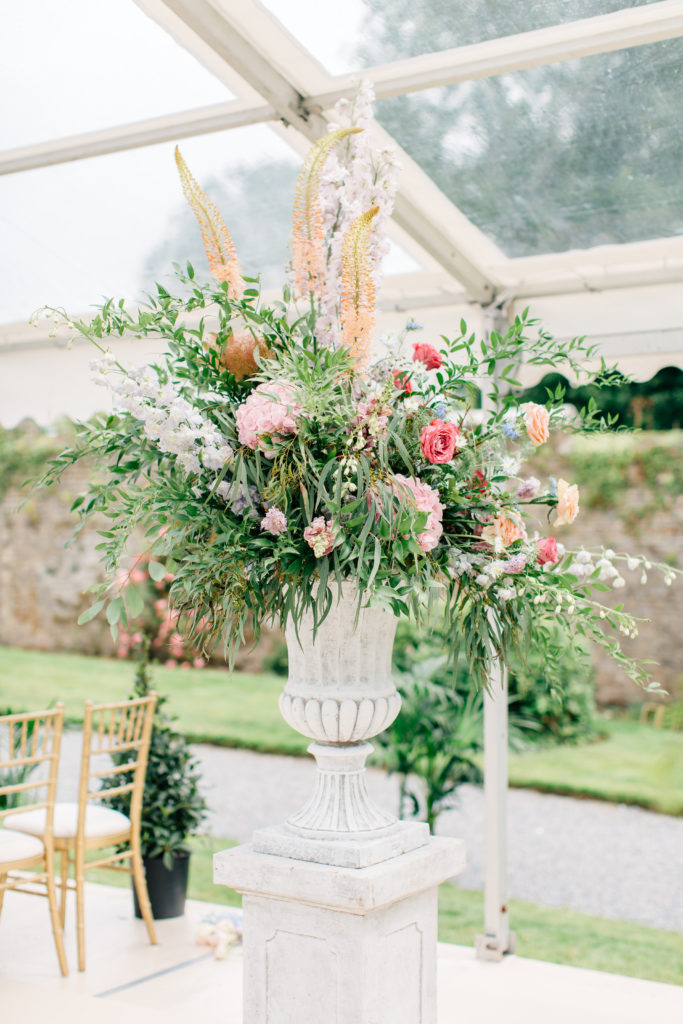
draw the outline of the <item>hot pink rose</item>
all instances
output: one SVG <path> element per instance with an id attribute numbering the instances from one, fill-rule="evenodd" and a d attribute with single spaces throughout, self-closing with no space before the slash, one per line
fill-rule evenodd
<path id="1" fill-rule="evenodd" d="M 443 507 L 439 499 L 438 493 L 428 485 L 418 479 L 397 474 L 393 479 L 399 485 L 396 489 L 402 498 L 407 492 L 415 501 L 418 511 L 428 513 L 427 523 L 424 531 L 416 536 L 421 551 L 425 553 L 436 547 L 443 533 L 442 520 Z"/>
<path id="2" fill-rule="evenodd" d="M 459 449 L 459 443 L 460 431 L 455 424 L 445 422 L 439 419 L 433 419 L 430 424 L 424 427 L 420 435 L 421 450 L 426 459 L 433 464 L 441 464 L 449 462 Z"/>
<path id="3" fill-rule="evenodd" d="M 520 405 L 520 411 L 524 413 L 526 430 L 529 438 L 534 446 L 539 446 L 547 441 L 549 437 L 549 411 L 545 406 L 530 402 Z"/>
<path id="4" fill-rule="evenodd" d="M 236 420 L 239 442 L 254 450 L 260 449 L 272 455 L 272 442 L 276 442 L 288 435 L 296 434 L 298 428 L 297 421 L 303 407 L 295 400 L 296 390 L 292 384 L 269 381 L 256 387 L 244 403 L 236 410 Z"/>
<path id="5" fill-rule="evenodd" d="M 443 358 L 437 349 L 430 345 L 425 343 L 415 343 L 413 347 L 413 360 L 423 363 L 427 369 L 431 370 L 440 368 L 443 362 Z"/>
<path id="6" fill-rule="evenodd" d="M 559 557 L 556 539 L 552 536 L 547 537 L 536 541 L 537 551 L 537 560 L 539 565 L 550 564 L 555 564 L 559 561 Z"/>

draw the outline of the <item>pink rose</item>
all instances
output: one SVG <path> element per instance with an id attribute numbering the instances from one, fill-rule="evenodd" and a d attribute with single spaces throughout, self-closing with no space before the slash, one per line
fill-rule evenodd
<path id="1" fill-rule="evenodd" d="M 549 410 L 544 406 L 529 402 L 520 406 L 520 411 L 524 413 L 526 430 L 529 438 L 534 446 L 539 446 L 547 441 L 549 437 Z"/>
<path id="2" fill-rule="evenodd" d="M 424 364 L 426 368 L 430 370 L 439 369 L 443 362 L 443 358 L 437 349 L 430 345 L 425 343 L 415 343 L 413 347 L 413 360 Z"/>
<path id="3" fill-rule="evenodd" d="M 330 553 L 333 549 L 337 534 L 337 530 L 334 530 L 332 520 L 325 521 L 324 516 L 320 516 L 313 519 L 309 526 L 304 529 L 303 534 L 304 538 L 312 549 L 316 558 L 320 558 Z"/>
<path id="4" fill-rule="evenodd" d="M 257 386 L 244 403 L 237 408 L 235 416 L 240 443 L 254 450 L 260 449 L 272 456 L 272 444 L 282 440 L 285 436 L 296 434 L 298 428 L 297 421 L 303 407 L 295 400 L 296 390 L 292 384 L 270 381 Z"/>
<path id="5" fill-rule="evenodd" d="M 561 525 L 573 523 L 579 511 L 579 490 L 577 485 L 570 485 L 563 479 L 559 479 L 557 487 L 557 494 L 558 498 L 557 513 L 555 521 L 555 525 Z"/>
<path id="6" fill-rule="evenodd" d="M 536 541 L 537 551 L 537 560 L 539 565 L 550 564 L 555 564 L 559 561 L 559 557 L 556 539 L 552 536 L 547 537 Z"/>
<path id="7" fill-rule="evenodd" d="M 460 431 L 455 424 L 445 422 L 439 419 L 433 419 L 430 424 L 424 427 L 420 435 L 420 441 L 422 453 L 428 461 L 434 464 L 448 463 L 459 449 L 459 441 Z"/>
<path id="8" fill-rule="evenodd" d="M 406 372 L 395 370 L 393 373 L 393 377 L 394 385 L 397 389 L 402 390 L 406 394 L 411 394 L 413 390 L 413 385 Z"/>
<path id="9" fill-rule="evenodd" d="M 425 531 L 417 535 L 417 540 L 421 551 L 425 553 L 436 547 L 443 533 L 442 519 L 443 507 L 439 499 L 438 492 L 418 479 L 397 474 L 393 479 L 398 485 L 397 492 L 402 498 L 407 492 L 415 502 L 418 511 L 428 513 Z"/>

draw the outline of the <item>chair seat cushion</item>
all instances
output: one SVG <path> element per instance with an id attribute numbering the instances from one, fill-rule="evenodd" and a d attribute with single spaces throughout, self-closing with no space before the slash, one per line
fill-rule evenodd
<path id="1" fill-rule="evenodd" d="M 122 833 L 130 829 L 130 820 L 126 815 L 107 807 L 96 805 L 87 805 L 86 816 L 85 837 L 88 839 Z M 54 808 L 54 839 L 64 839 L 75 838 L 77 832 L 78 810 L 78 803 L 57 802 Z M 6 816 L 4 828 L 41 837 L 45 828 L 45 809 Z"/>
<path id="2" fill-rule="evenodd" d="M 16 862 L 44 854 L 44 847 L 42 841 L 35 836 L 0 828 L 0 865 Z"/>

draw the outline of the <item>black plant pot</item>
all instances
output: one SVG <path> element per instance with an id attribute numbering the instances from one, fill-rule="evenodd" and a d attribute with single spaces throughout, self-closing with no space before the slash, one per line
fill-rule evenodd
<path id="1" fill-rule="evenodd" d="M 187 891 L 190 851 L 181 851 L 174 855 L 173 867 L 169 870 L 163 863 L 163 858 L 143 858 L 143 864 L 146 875 L 147 887 L 154 919 L 174 918 L 183 915 Z M 133 890 L 135 915 L 138 919 L 142 917 L 136 891 L 133 882 Z"/>

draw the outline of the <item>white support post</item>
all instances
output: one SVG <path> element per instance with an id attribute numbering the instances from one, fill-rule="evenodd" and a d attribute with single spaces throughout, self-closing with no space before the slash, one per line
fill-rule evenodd
<path id="1" fill-rule="evenodd" d="M 484 695 L 484 782 L 485 804 L 485 891 L 484 934 L 475 936 L 476 955 L 480 959 L 500 961 L 506 953 L 514 952 L 514 933 L 510 931 L 507 889 L 507 801 L 508 779 L 508 693 L 507 670 L 498 658 L 491 665 L 488 688 Z M 507 302 L 488 307 L 484 312 L 484 329 L 487 339 L 493 330 L 504 333 L 507 328 L 509 316 Z M 483 391 L 482 407 L 493 412 L 490 398 Z"/>
<path id="2" fill-rule="evenodd" d="M 508 774 L 508 693 L 506 669 L 496 660 L 492 668 L 489 684 L 491 689 L 484 696 L 485 850 L 485 887 L 484 934 L 475 936 L 477 958 L 489 960 L 501 960 L 505 954 L 514 952 L 514 933 L 510 931 L 507 886 L 507 796 Z"/>

